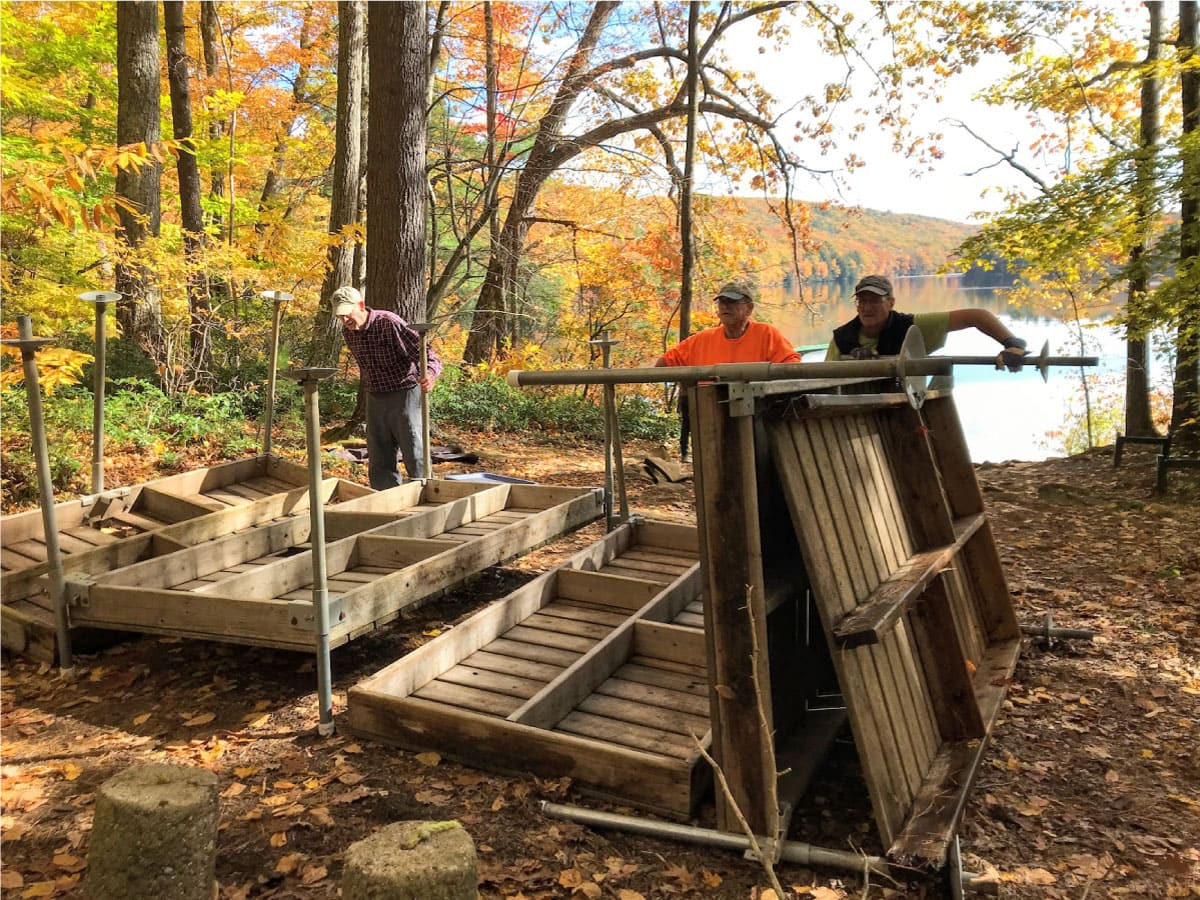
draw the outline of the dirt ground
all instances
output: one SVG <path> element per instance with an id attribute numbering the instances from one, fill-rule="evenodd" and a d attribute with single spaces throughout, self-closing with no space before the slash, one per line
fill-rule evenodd
<path id="1" fill-rule="evenodd" d="M 54 668 L 11 658 L 3 662 L 0 882 L 3 898 L 77 897 L 85 870 L 96 791 L 104 781 L 133 763 L 175 760 L 215 772 L 222 792 L 217 869 L 221 898 L 336 898 L 346 848 L 385 825 L 403 819 L 458 819 L 476 841 L 483 898 L 758 898 L 770 896 L 762 868 L 729 852 L 587 828 L 541 815 L 543 798 L 617 810 L 579 795 L 567 783 L 504 777 L 356 738 L 340 729 L 332 738 L 318 737 L 314 661 L 305 655 L 232 645 L 134 636 L 99 652 L 77 655 L 77 678 L 65 682 Z M 1021 622 L 1095 629 L 1095 641 L 1027 642 L 960 830 L 965 866 L 995 879 L 1004 898 L 1200 897 L 1200 484 L 1193 473 L 1172 473 L 1169 493 L 1153 498 L 1151 450 L 1132 447 L 1118 470 L 1107 450 L 1047 462 L 986 465 L 977 468 Z M 332 652 L 335 712 L 343 710 L 348 688 L 601 535 L 595 523 L 420 609 L 413 616 Z M 849 734 L 839 739 L 793 822 L 790 838 L 841 849 L 880 852 Z M 473 468 L 550 483 L 599 485 L 603 476 L 596 447 L 525 444 L 500 435 L 442 435 L 483 456 Z M 795 897 L 937 897 L 929 881 L 896 882 L 781 864 L 779 881 Z M 632 508 L 651 517 L 687 522 L 694 516 L 690 486 L 655 486 L 633 465 L 628 480 Z M 697 823 L 712 824 L 711 803 L 699 811 Z M 659 449 L 630 448 L 632 462 Z M 365 473 L 348 465 L 344 474 L 365 482 Z M 439 475 L 467 468 L 445 464 Z"/>

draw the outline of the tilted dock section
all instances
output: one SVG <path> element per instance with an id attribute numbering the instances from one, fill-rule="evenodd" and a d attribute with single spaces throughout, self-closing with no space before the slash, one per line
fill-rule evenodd
<path id="1" fill-rule="evenodd" d="M 774 838 L 816 770 L 837 728 L 848 718 L 882 844 L 894 862 L 934 870 L 943 867 L 1019 652 L 1019 630 L 951 394 L 929 391 L 919 411 L 889 381 L 857 384 L 853 393 L 829 394 L 830 384 L 702 385 L 691 389 L 698 529 L 636 520 L 593 547 L 354 687 L 348 695 L 348 721 L 354 732 L 420 750 L 434 749 L 486 769 L 571 777 L 583 790 L 677 817 L 689 816 L 713 779 L 701 748 L 719 763 L 730 793 L 716 792 L 717 828 L 740 835 L 739 813 L 757 834 Z"/>

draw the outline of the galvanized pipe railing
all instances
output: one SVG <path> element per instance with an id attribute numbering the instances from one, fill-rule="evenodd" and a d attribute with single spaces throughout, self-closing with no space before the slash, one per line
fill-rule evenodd
<path id="1" fill-rule="evenodd" d="M 330 651 L 330 619 L 324 522 L 324 508 L 321 489 L 322 483 L 322 470 L 318 381 L 335 373 L 334 368 L 300 368 L 283 373 L 303 386 L 305 403 L 306 445 L 308 461 L 309 489 L 310 538 L 313 584 L 312 589 L 319 714 L 318 735 L 325 736 L 332 734 L 335 728 L 332 710 L 332 687 Z"/>
<path id="2" fill-rule="evenodd" d="M 873 359 L 802 363 L 734 363 L 705 366 L 693 366 L 535 371 L 511 370 L 506 378 L 511 386 L 602 384 L 728 382 L 909 377 L 950 374 L 955 365 L 980 365 L 995 366 L 995 356 L 937 356 L 913 358 L 899 356 Z M 1051 367 L 1098 366 L 1098 357 L 1049 356 L 1044 355 L 1027 357 L 1024 365 L 1044 373 Z"/>
<path id="3" fill-rule="evenodd" d="M 19 347 L 22 358 L 24 383 L 26 391 L 30 421 L 30 437 L 35 456 L 40 507 L 47 558 L 48 574 L 55 617 L 56 641 L 60 671 L 64 677 L 70 677 L 74 670 L 61 550 L 58 533 L 54 495 L 36 354 L 39 349 L 53 342 L 50 338 L 33 337 L 31 318 L 27 315 L 17 315 L 19 338 L 2 340 L 3 345 Z"/>

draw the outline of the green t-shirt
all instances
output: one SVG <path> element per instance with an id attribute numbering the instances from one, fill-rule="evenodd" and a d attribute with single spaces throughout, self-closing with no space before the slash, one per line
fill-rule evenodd
<path id="1" fill-rule="evenodd" d="M 913 326 L 919 329 L 923 337 L 927 355 L 944 347 L 948 331 L 950 312 L 915 313 Z M 835 342 L 831 340 L 825 356 L 826 361 L 835 361 L 843 359 Z M 877 338 L 860 335 L 859 344 L 863 347 L 874 349 L 878 342 Z"/>

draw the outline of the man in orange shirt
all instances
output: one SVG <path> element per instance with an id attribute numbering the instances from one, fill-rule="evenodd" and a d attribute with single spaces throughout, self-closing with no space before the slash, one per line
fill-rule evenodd
<path id="1" fill-rule="evenodd" d="M 802 357 L 775 326 L 751 320 L 757 293 L 753 284 L 745 281 L 733 281 L 722 286 L 714 299 L 721 324 L 694 334 L 667 351 L 655 361 L 654 366 L 690 366 L 748 362 L 799 363 Z M 679 408 L 681 421 L 680 458 L 687 461 L 690 418 L 685 395 L 681 394 Z"/>
<path id="2" fill-rule="evenodd" d="M 655 366 L 690 366 L 748 362 L 797 363 L 802 359 L 791 344 L 775 326 L 751 320 L 756 292 L 754 286 L 747 282 L 736 281 L 724 285 L 715 297 L 720 325 L 695 333 L 656 359 Z"/>

